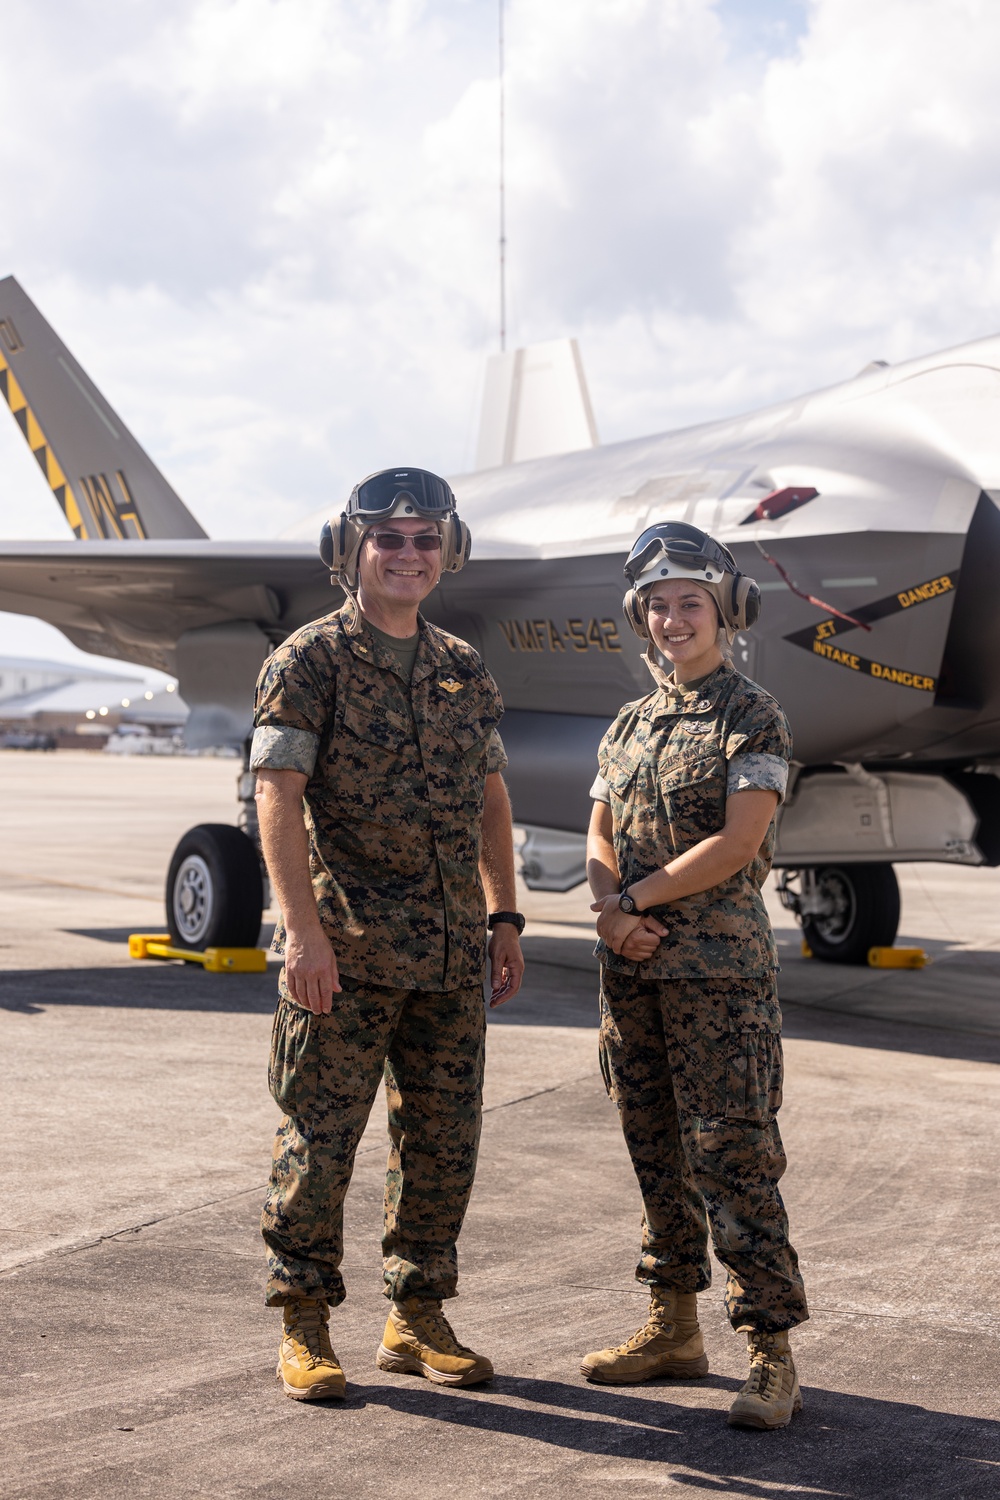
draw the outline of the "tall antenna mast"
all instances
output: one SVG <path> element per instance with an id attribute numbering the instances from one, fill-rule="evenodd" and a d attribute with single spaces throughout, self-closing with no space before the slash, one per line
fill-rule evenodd
<path id="1" fill-rule="evenodd" d="M 498 0 L 499 40 L 499 276 L 500 312 L 500 350 L 504 353 L 506 346 L 506 244 L 505 221 L 505 106 L 504 25 L 504 0 Z"/>

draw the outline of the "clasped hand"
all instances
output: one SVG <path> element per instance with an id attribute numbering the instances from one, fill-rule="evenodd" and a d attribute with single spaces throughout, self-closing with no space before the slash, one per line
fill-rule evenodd
<path id="1" fill-rule="evenodd" d="M 669 930 L 652 915 L 627 914 L 620 909 L 618 894 L 612 894 L 591 904 L 591 910 L 599 914 L 596 925 L 598 935 L 614 953 L 632 961 L 641 962 L 652 956 Z"/>

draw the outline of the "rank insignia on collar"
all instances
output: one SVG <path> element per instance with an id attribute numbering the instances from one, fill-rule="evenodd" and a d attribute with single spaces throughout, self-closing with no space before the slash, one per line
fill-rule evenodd
<path id="1" fill-rule="evenodd" d="M 453 694 L 461 690 L 462 684 L 452 679 L 441 679 L 438 685 L 443 688 L 448 692 Z"/>

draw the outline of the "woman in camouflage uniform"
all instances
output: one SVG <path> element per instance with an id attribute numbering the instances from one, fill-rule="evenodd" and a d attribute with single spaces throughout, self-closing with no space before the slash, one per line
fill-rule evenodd
<path id="1" fill-rule="evenodd" d="M 628 559 L 625 613 L 636 633 L 649 640 L 646 659 L 657 686 L 648 697 L 624 706 L 601 745 L 587 855 L 602 965 L 600 1050 L 606 1084 L 616 1104 L 644 1201 L 642 1249 L 636 1277 L 651 1288 L 650 1319 L 624 1345 L 587 1355 L 581 1370 L 593 1382 L 632 1383 L 663 1376 L 693 1378 L 708 1373 L 695 1296 L 709 1285 L 708 1231 L 728 1275 L 726 1306 L 733 1327 L 748 1334 L 750 1377 L 731 1408 L 730 1424 L 768 1428 L 786 1425 L 802 1404 L 787 1332 L 809 1315 L 778 1184 L 786 1164 L 775 1116 L 781 1101 L 782 1069 L 775 944 L 761 892 L 773 853 L 774 815 L 785 790 L 791 746 L 787 720 L 773 697 L 733 669 L 727 644 L 758 617 L 759 591 L 724 548 L 690 525 L 664 522 L 642 533 Z"/>

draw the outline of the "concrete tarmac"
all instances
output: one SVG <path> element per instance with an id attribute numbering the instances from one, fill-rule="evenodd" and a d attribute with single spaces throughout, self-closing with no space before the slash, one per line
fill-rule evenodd
<path id="1" fill-rule="evenodd" d="M 926 866 L 903 869 L 903 942 L 925 945 L 936 962 L 916 973 L 840 969 L 801 959 L 797 928 L 778 910 L 788 1085 L 780 1119 L 791 1166 L 782 1185 L 813 1311 L 794 1339 L 806 1406 L 789 1430 L 768 1434 L 729 1430 L 723 1416 L 744 1375 L 744 1353 L 721 1311 L 722 1272 L 700 1302 L 713 1373 L 701 1382 L 622 1388 L 590 1387 L 578 1373 L 583 1353 L 627 1336 L 643 1319 L 645 1297 L 633 1278 L 641 1213 L 636 1185 L 596 1061 L 596 975 L 585 895 L 527 896 L 529 977 L 521 996 L 490 1018 L 485 1126 L 477 1184 L 461 1244 L 461 1297 L 449 1306 L 459 1336 L 492 1356 L 498 1376 L 480 1390 L 445 1390 L 373 1368 L 384 1317 L 379 1258 L 385 1110 L 375 1107 L 347 1202 L 347 1302 L 334 1315 L 334 1339 L 350 1381 L 345 1403 L 302 1404 L 285 1400 L 273 1375 L 279 1318 L 261 1305 L 262 1254 L 256 1225 L 277 1111 L 265 1088 L 275 976 L 208 976 L 188 966 L 137 964 L 126 958 L 127 932 L 161 928 L 163 874 L 175 840 L 195 821 L 234 821 L 235 762 L 0 752 L 0 1055 L 4 1060 L 5 1211 L 0 1226 L 0 1295 L 4 1308 L 1 1494 L 18 1500 L 284 1496 L 643 1497 L 665 1493 L 742 1497 L 979 1497 L 1000 1493 L 1000 1448 L 996 1154 L 1000 1132 L 1000 872 Z"/>

